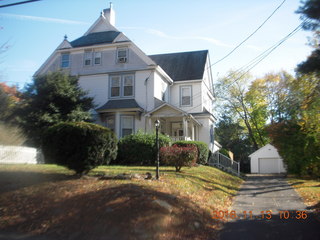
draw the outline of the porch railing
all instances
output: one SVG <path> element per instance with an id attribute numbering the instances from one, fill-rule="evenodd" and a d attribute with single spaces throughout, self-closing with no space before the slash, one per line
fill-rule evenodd
<path id="1" fill-rule="evenodd" d="M 184 140 L 182 141 L 189 141 L 193 140 L 189 137 L 183 136 L 170 136 L 170 137 L 172 141 L 172 142 Z"/>
<path id="2" fill-rule="evenodd" d="M 213 153 L 209 159 L 208 164 L 212 166 L 215 166 L 224 170 L 232 173 L 238 176 L 240 176 L 240 166 L 239 162 L 234 161 L 228 157 L 218 152 Z"/>

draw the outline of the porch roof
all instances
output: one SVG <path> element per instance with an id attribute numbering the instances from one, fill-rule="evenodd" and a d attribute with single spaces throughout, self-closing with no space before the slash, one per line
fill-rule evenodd
<path id="1" fill-rule="evenodd" d="M 103 105 L 97 109 L 95 110 L 98 112 L 104 112 L 112 110 L 123 109 L 129 109 L 132 111 L 138 111 L 142 112 L 143 110 L 135 100 L 136 99 L 122 99 L 120 100 L 110 100 L 108 101 Z"/>
<path id="2" fill-rule="evenodd" d="M 172 117 L 187 117 L 191 119 L 197 124 L 200 126 L 202 125 L 199 121 L 194 118 L 192 114 L 186 112 L 168 103 L 163 103 L 163 104 L 157 107 L 150 111 L 146 114 L 146 117 L 161 117 L 165 118 Z M 156 112 L 160 112 L 161 110 L 162 109 L 166 107 L 169 108 L 169 111 L 164 111 L 160 114 L 155 114 Z"/>

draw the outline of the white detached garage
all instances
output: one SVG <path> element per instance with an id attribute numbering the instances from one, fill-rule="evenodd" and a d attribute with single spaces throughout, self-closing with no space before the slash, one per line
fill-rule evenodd
<path id="1" fill-rule="evenodd" d="M 267 174 L 276 173 L 285 173 L 286 171 L 283 161 L 283 160 L 280 156 L 276 148 L 270 144 L 268 144 L 248 156 L 250 157 L 251 173 Z"/>

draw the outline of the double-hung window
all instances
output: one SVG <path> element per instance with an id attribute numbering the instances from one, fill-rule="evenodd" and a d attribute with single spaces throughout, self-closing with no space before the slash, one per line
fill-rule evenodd
<path id="1" fill-rule="evenodd" d="M 134 131 L 134 116 L 121 116 L 121 137 L 125 137 L 124 136 L 132 134 Z"/>
<path id="2" fill-rule="evenodd" d="M 117 51 L 117 63 L 126 63 L 128 59 L 128 49 L 126 48 L 118 48 Z"/>
<path id="3" fill-rule="evenodd" d="M 94 52 L 94 65 L 100 65 L 101 63 L 101 56 L 102 56 L 101 52 Z"/>
<path id="4" fill-rule="evenodd" d="M 123 95 L 124 97 L 133 96 L 133 75 L 124 75 L 123 78 Z"/>
<path id="5" fill-rule="evenodd" d="M 70 54 L 68 53 L 62 53 L 61 58 L 61 68 L 69 68 L 70 66 Z"/>
<path id="6" fill-rule="evenodd" d="M 91 66 L 92 64 L 92 51 L 85 51 L 84 56 L 84 65 L 87 66 Z"/>
<path id="7" fill-rule="evenodd" d="M 192 106 L 192 86 L 181 86 L 180 89 L 180 105 L 183 106 Z"/>
<path id="8" fill-rule="evenodd" d="M 110 96 L 113 97 L 118 97 L 122 96 L 120 94 L 121 80 L 121 76 L 111 76 L 110 81 L 111 87 Z"/>
<path id="9" fill-rule="evenodd" d="M 121 97 L 125 98 L 134 96 L 134 74 L 126 74 L 122 75 L 114 75 L 110 76 L 110 97 L 113 98 L 121 98 Z"/>

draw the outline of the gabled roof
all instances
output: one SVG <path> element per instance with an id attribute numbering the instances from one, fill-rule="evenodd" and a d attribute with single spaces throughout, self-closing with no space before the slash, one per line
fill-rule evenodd
<path id="1" fill-rule="evenodd" d="M 112 43 L 120 33 L 121 32 L 113 31 L 106 31 L 104 32 L 96 32 L 85 35 L 71 42 L 70 43 L 72 47 L 78 47 L 89 46 L 99 44 Z"/>
<path id="2" fill-rule="evenodd" d="M 208 53 L 208 50 L 201 51 L 185 52 L 178 53 L 174 53 L 154 55 L 149 55 L 150 58 L 157 64 L 175 81 L 194 80 L 203 78 L 204 71 Z"/>
<path id="3" fill-rule="evenodd" d="M 95 110 L 97 111 L 101 111 L 113 109 L 128 109 L 143 110 L 139 105 L 134 99 L 123 99 L 119 100 L 110 100 L 107 102 L 102 106 Z"/>
<path id="4" fill-rule="evenodd" d="M 277 154 L 280 158 L 280 156 L 277 149 L 272 145 L 268 143 L 269 144 L 267 144 L 264 146 L 260 148 L 254 152 L 249 155 L 249 157 L 254 157 L 252 156 L 258 155 L 262 152 L 266 150 L 276 152 L 276 156 Z"/>
<path id="5" fill-rule="evenodd" d="M 196 123 L 200 126 L 202 125 L 199 121 L 194 118 L 192 114 L 186 112 L 181 109 L 174 106 L 166 102 L 163 102 L 163 104 L 155 108 L 147 113 L 146 116 L 149 117 L 156 112 L 167 107 L 168 107 L 168 109 L 172 110 L 177 113 L 172 114 L 172 112 L 168 113 L 166 113 L 166 117 L 174 117 L 178 116 L 180 117 L 184 116 L 189 117 Z M 179 113 L 179 115 L 175 114 L 178 113 Z"/>

